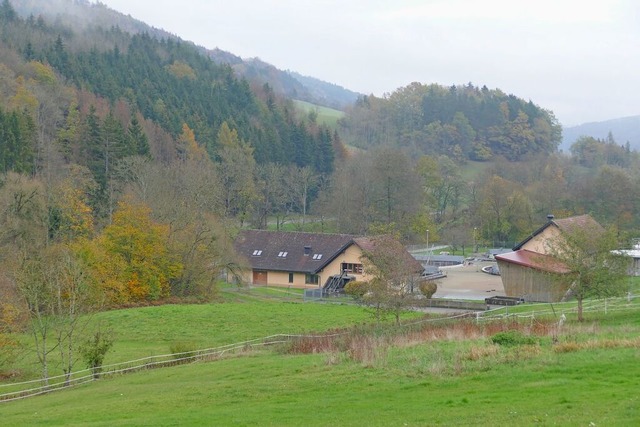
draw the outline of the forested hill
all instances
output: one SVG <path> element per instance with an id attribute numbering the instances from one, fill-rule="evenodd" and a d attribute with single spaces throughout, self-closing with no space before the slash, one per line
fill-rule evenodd
<path id="1" fill-rule="evenodd" d="M 131 34 L 115 26 L 107 27 L 97 26 L 72 27 L 64 24 L 74 19 L 50 18 L 46 15 L 19 17 L 9 2 L 3 1 L 1 20 L 4 57 L 14 56 L 6 65 L 7 81 L 23 89 L 25 96 L 39 97 L 48 83 L 46 79 L 56 79 L 55 74 L 62 77 L 62 83 L 75 87 L 78 92 L 77 101 L 80 113 L 84 118 L 91 104 L 95 107 L 98 115 L 103 118 L 110 114 L 120 119 L 123 124 L 129 123 L 131 114 L 139 112 L 143 118 L 152 121 L 176 140 L 186 125 L 213 159 L 218 151 L 217 132 L 225 122 L 252 146 L 254 159 L 259 163 L 275 162 L 300 166 L 309 166 L 319 173 L 329 173 L 333 167 L 332 137 L 327 130 L 296 117 L 293 104 L 277 97 L 268 85 L 252 88 L 246 80 L 237 79 L 230 66 L 216 64 L 201 53 L 193 44 L 181 42 L 173 38 L 158 39 L 146 33 Z M 71 102 L 61 99 L 58 105 L 67 117 Z M 152 147 L 158 155 L 171 156 L 171 149 Z M 33 67 L 38 70 L 50 69 L 51 76 L 43 77 L 43 71 L 24 72 Z M 69 153 L 81 153 L 80 147 L 69 147 Z M 86 4 L 88 10 L 101 7 Z M 17 4 L 33 2 L 22 0 Z"/>
<path id="2" fill-rule="evenodd" d="M 19 300 L 17 287 L 54 283 L 75 286 L 80 275 L 99 299 L 112 307 L 177 297 L 213 298 L 215 282 L 225 268 L 237 268 L 242 262 L 229 245 L 235 230 L 247 224 L 264 228 L 273 214 L 305 213 L 319 182 L 327 181 L 334 169 L 334 159 L 342 150 L 337 134 L 315 121 L 315 115 L 299 114 L 292 100 L 277 96 L 269 85 L 253 85 L 237 76 L 230 66 L 215 63 L 193 44 L 157 33 L 126 31 L 116 25 L 100 24 L 90 18 L 104 6 L 77 0 L 42 2 L 15 0 L 15 4 L 41 6 L 42 14 L 20 15 L 9 0 L 0 0 L 0 272 L 0 303 Z M 88 9 L 84 19 L 76 14 L 56 14 L 49 6 L 62 3 Z"/>
<path id="3" fill-rule="evenodd" d="M 267 83 L 271 86 L 275 93 L 286 97 L 340 110 L 343 110 L 355 102 L 359 94 L 343 87 L 291 71 L 284 71 L 257 58 L 249 59 L 243 59 L 237 56 L 219 49 L 204 49 L 206 55 L 218 63 L 231 65 L 237 74 L 251 81 Z"/>
<path id="4" fill-rule="evenodd" d="M 348 143 L 365 148 L 394 141 L 416 154 L 445 155 L 458 160 L 488 160 L 495 156 L 502 156 L 510 160 L 520 160 L 532 154 L 555 152 L 561 140 L 561 127 L 552 112 L 512 95 L 508 95 L 498 89 L 490 90 L 486 87 L 479 88 L 471 85 L 445 87 L 435 84 L 426 85 L 414 83 L 382 98 L 371 96 L 361 97 L 342 120 L 342 133 L 344 140 Z"/>
<path id="5" fill-rule="evenodd" d="M 297 99 L 341 110 L 354 101 L 358 94 L 349 90 L 314 79 L 308 79 L 290 72 L 278 69 L 272 65 L 258 59 L 244 59 L 232 53 L 216 48 L 198 46 L 197 49 L 217 63 L 230 65 L 236 74 L 252 83 L 262 84 L 267 82 L 278 96 Z M 13 0 L 11 1 L 19 15 L 24 17 L 44 15 L 58 23 L 63 24 L 75 29 L 83 29 L 100 26 L 104 28 L 118 27 L 125 32 L 133 34 L 146 33 L 156 39 L 172 39 L 190 44 L 191 42 L 183 41 L 177 36 L 115 11 L 98 2 L 91 3 L 87 0 Z"/>

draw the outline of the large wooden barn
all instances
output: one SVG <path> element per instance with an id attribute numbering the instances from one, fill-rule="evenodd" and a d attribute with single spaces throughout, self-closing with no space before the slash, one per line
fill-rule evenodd
<path id="1" fill-rule="evenodd" d="M 241 230 L 235 242 L 236 252 L 244 258 L 248 267 L 242 274 L 243 282 L 255 285 L 286 286 L 305 288 L 322 287 L 331 277 L 346 274 L 354 280 L 365 281 L 370 279 L 362 260 L 363 251 L 372 251 L 377 239 L 343 234 L 331 234 L 258 230 Z M 384 243 L 397 245 L 397 252 L 402 258 L 402 264 L 419 275 L 424 268 L 407 252 L 396 239 Z"/>
<path id="2" fill-rule="evenodd" d="M 563 285 L 553 277 L 557 275 L 570 273 L 568 269 L 550 255 L 550 249 L 555 241 L 563 238 L 562 234 L 578 228 L 600 232 L 604 230 L 589 214 L 561 219 L 556 219 L 550 215 L 546 224 L 541 227 L 520 243 L 514 247 L 513 251 L 494 256 L 497 260 L 506 296 L 522 298 L 526 301 L 537 302 L 555 302 L 562 301 L 567 295 L 569 288 L 568 284 Z"/>

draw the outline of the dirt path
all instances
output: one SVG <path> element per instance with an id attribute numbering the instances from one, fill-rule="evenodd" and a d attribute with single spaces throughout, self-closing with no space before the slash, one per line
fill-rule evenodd
<path id="1" fill-rule="evenodd" d="M 490 265 L 493 263 L 478 263 L 468 266 L 442 267 L 442 271 L 446 273 L 447 277 L 437 280 L 438 289 L 433 298 L 442 298 L 472 300 L 483 300 L 488 297 L 505 294 L 500 276 L 495 276 L 482 272 L 481 268 L 486 265 Z"/>

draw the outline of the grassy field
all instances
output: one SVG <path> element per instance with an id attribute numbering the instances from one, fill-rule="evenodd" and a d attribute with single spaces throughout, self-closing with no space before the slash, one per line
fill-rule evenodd
<path id="1" fill-rule="evenodd" d="M 102 331 L 112 331 L 114 338 L 114 346 L 105 359 L 104 364 L 112 364 L 152 356 L 170 353 L 172 345 L 183 344 L 196 349 L 201 349 L 241 342 L 276 334 L 297 334 L 346 327 L 371 321 L 371 315 L 358 306 L 334 304 L 303 304 L 301 291 L 291 290 L 290 298 L 295 302 L 286 302 L 287 296 L 282 294 L 283 289 L 264 288 L 246 292 L 224 291 L 225 299 L 231 302 L 197 305 L 172 305 L 116 310 L 96 314 L 92 320 Z M 18 365 L 23 379 L 37 378 L 40 372 L 35 353 L 24 353 Z M 56 352 L 51 354 L 52 362 L 50 375 L 58 375 L 63 373 L 56 365 Z M 26 346 L 32 345 L 31 338 L 24 335 L 23 340 Z M 265 297 L 278 297 L 272 301 Z M 414 317 L 418 314 L 408 314 Z"/>
<path id="2" fill-rule="evenodd" d="M 324 222 L 324 223 L 311 216 L 307 216 L 306 223 L 302 226 L 302 218 L 296 217 L 289 219 L 285 223 L 280 225 L 280 231 L 293 232 L 303 232 L 326 233 L 335 233 L 335 220 L 329 220 Z M 274 223 L 269 223 L 266 228 L 273 231 L 277 230 L 277 225 Z"/>
<path id="3" fill-rule="evenodd" d="M 324 124 L 332 129 L 337 129 L 337 122 L 344 114 L 344 112 L 334 109 L 326 107 L 319 106 L 305 101 L 295 100 L 295 104 L 297 108 L 307 113 L 314 111 L 318 113 L 317 120 L 318 124 Z"/>
<path id="4" fill-rule="evenodd" d="M 478 322 L 471 320 L 428 322 L 398 330 L 358 336 L 336 342 L 320 341 L 313 345 L 303 341 L 268 350 L 250 351 L 243 356 L 109 377 L 86 385 L 22 401 L 0 404 L 1 424 L 12 425 L 434 425 L 601 425 L 637 425 L 640 420 L 640 333 L 640 301 L 608 305 L 607 314 L 600 308 L 585 313 L 587 321 L 578 325 L 571 314 L 561 330 L 552 322 L 554 315 L 544 315 L 540 305 L 536 317 Z M 170 341 L 185 338 L 207 344 L 224 343 L 279 332 L 303 332 L 368 321 L 369 316 L 357 307 L 248 300 L 243 303 L 195 306 L 167 306 L 105 313 L 102 321 L 119 330 L 119 358 L 146 342 L 154 344 L 142 352 L 165 351 Z M 498 331 L 516 330 L 532 341 L 521 345 L 495 345 L 491 340 Z M 557 308 L 568 311 L 569 305 Z"/>
<path id="5" fill-rule="evenodd" d="M 577 425 L 636 425 L 640 418 L 640 405 L 636 380 L 640 372 L 636 348 L 564 354 L 496 366 L 483 371 L 455 375 L 441 375 L 397 366 L 406 351 L 388 356 L 386 366 L 364 367 L 354 361 L 331 365 L 323 355 L 251 357 L 178 367 L 105 380 L 64 392 L 2 406 L 2 420 L 12 425 L 276 425 L 368 425 L 391 426 L 418 425 Z M 414 348 L 411 356 L 416 358 L 419 350 Z"/>

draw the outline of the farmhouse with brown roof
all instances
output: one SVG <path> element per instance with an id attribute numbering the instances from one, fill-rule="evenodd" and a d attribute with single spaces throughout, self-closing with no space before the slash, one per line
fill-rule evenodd
<path id="1" fill-rule="evenodd" d="M 560 301 L 567 295 L 568 285 L 562 285 L 553 279 L 553 275 L 570 273 L 567 267 L 551 256 L 550 252 L 554 242 L 563 238 L 562 233 L 570 233 L 576 229 L 591 230 L 596 233 L 605 231 L 589 214 L 561 219 L 556 219 L 550 214 L 545 224 L 513 248 L 514 251 L 494 256 L 497 260 L 506 296 L 522 298 L 527 301 L 544 302 L 555 302 Z"/>
<path id="2" fill-rule="evenodd" d="M 371 250 L 376 243 L 376 239 L 343 234 L 330 234 L 257 230 L 242 230 L 235 242 L 235 249 L 246 261 L 249 268 L 243 273 L 242 280 L 247 283 L 258 285 L 284 286 L 316 288 L 327 284 L 333 277 L 348 275 L 350 280 L 367 281 L 370 277 L 365 270 L 362 260 L 363 251 Z M 423 267 L 405 250 L 401 250 L 403 261 L 420 273 Z"/>

